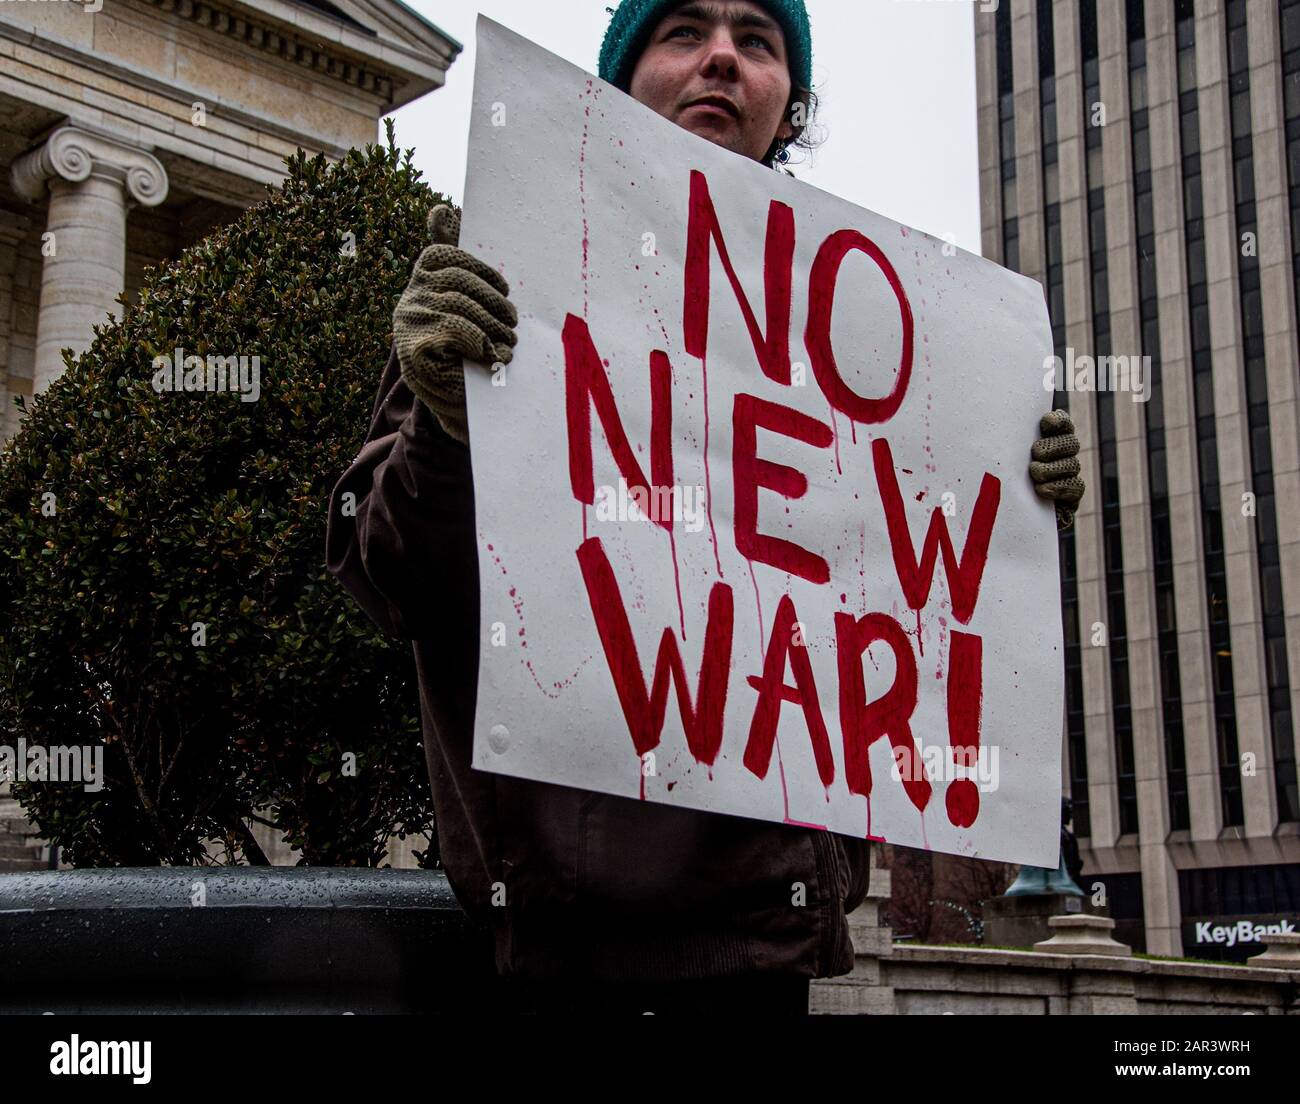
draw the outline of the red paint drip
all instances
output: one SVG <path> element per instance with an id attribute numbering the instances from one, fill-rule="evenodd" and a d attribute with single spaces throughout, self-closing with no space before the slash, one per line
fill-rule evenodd
<path id="1" fill-rule="evenodd" d="M 704 462 L 706 481 L 706 506 L 715 555 L 715 562 L 720 580 L 725 577 L 721 567 L 718 540 L 712 512 L 712 493 L 709 460 L 709 436 L 710 432 L 708 388 L 707 356 L 701 358 L 701 370 L 703 383 L 702 396 L 704 415 Z"/>
<path id="2" fill-rule="evenodd" d="M 783 796 L 783 823 L 791 823 L 789 816 L 789 805 L 787 784 L 784 772 L 783 763 L 779 742 L 779 735 L 774 740 L 778 762 L 779 774 Z"/>
<path id="3" fill-rule="evenodd" d="M 829 826 L 812 822 L 806 822 L 791 818 L 789 812 L 788 790 L 783 767 L 778 737 L 776 741 L 776 748 L 779 772 L 783 795 L 783 805 L 784 811 L 782 823 L 789 825 L 826 831 Z"/>
<path id="4" fill-rule="evenodd" d="M 589 102 L 583 114 L 588 121 L 584 122 L 583 136 L 580 144 L 579 173 L 580 201 L 583 231 L 582 242 L 582 276 L 584 300 L 583 311 L 584 318 L 588 318 L 589 296 L 588 292 L 589 276 L 589 227 L 585 191 L 585 162 L 586 150 L 589 138 L 591 106 Z M 594 94 L 594 81 L 587 79 L 587 93 Z"/>
<path id="5" fill-rule="evenodd" d="M 525 657 L 522 661 L 537 687 L 544 695 L 553 700 L 560 698 L 563 692 L 571 686 L 591 658 L 590 656 L 584 658 L 577 668 L 569 677 L 552 683 L 552 689 L 546 689 L 531 661 Z M 508 593 L 520 623 L 518 635 L 521 648 L 527 649 L 526 630 L 523 613 L 523 600 L 519 597 L 517 588 L 512 586 Z M 504 565 L 500 556 L 496 554 L 492 544 L 486 544 L 487 550 L 493 554 L 493 559 L 503 576 L 508 576 L 508 572 Z"/>
<path id="6" fill-rule="evenodd" d="M 652 305 L 652 309 L 663 335 L 666 348 L 671 346 L 671 339 L 670 339 L 660 311 L 657 306 Z M 674 368 L 673 373 L 673 380 L 676 384 L 676 374 Z"/>
<path id="7" fill-rule="evenodd" d="M 760 634 L 759 647 L 760 655 L 764 650 L 764 644 L 766 640 L 766 634 L 763 622 L 760 593 L 757 584 L 752 560 L 746 560 L 753 585 L 755 595 Z"/>
<path id="8" fill-rule="evenodd" d="M 859 574 L 861 581 L 861 609 L 866 610 L 867 594 L 867 589 L 865 575 L 865 523 L 860 524 Z"/>
<path id="9" fill-rule="evenodd" d="M 942 680 L 943 672 L 947 659 L 949 650 L 946 646 L 948 642 L 947 620 L 941 614 L 938 618 L 939 626 L 938 650 L 936 658 L 937 662 L 935 674 L 936 680 Z"/>
<path id="10" fill-rule="evenodd" d="M 679 621 L 683 644 L 687 638 L 684 620 L 684 609 L 680 581 L 679 566 L 675 541 L 675 529 L 669 529 L 670 546 L 673 563 L 677 601 L 679 608 Z"/>
<path id="11" fill-rule="evenodd" d="M 839 440 L 838 426 L 835 408 L 833 404 L 829 407 L 830 411 L 834 452 L 837 474 L 842 474 Z M 853 423 L 852 417 L 850 418 L 851 426 Z"/>
<path id="12" fill-rule="evenodd" d="M 870 793 L 866 794 L 867 812 L 867 825 L 865 838 L 868 840 L 883 843 L 887 842 L 886 837 L 874 835 L 872 831 L 872 820 L 871 797 Z"/>

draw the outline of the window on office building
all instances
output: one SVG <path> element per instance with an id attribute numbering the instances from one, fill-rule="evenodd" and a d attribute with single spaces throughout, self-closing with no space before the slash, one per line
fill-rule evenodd
<path id="1" fill-rule="evenodd" d="M 1283 102 L 1287 145 L 1293 274 L 1295 282 L 1295 305 L 1300 315 L 1300 0 L 1282 0 L 1279 11 L 1283 80 Z"/>
<path id="2" fill-rule="evenodd" d="M 1281 822 L 1300 819 L 1296 798 L 1296 763 L 1293 739 L 1279 544 L 1274 487 L 1258 248 L 1247 249 L 1244 243 L 1258 238 L 1255 200 L 1250 71 L 1245 0 L 1227 0 L 1226 23 L 1231 128 L 1239 290 L 1246 392 L 1249 453 L 1256 537 L 1269 720 L 1274 756 L 1276 790 Z"/>
<path id="3" fill-rule="evenodd" d="M 1018 202 L 1016 195 L 1016 151 L 1011 32 L 1009 5 L 1000 5 L 995 16 L 995 29 L 998 97 L 1000 178 L 1002 193 L 1002 230 L 1003 262 L 1006 267 L 1019 270 Z"/>
<path id="4" fill-rule="evenodd" d="M 1179 661 L 1163 393 L 1162 388 L 1153 192 L 1150 165 L 1150 126 L 1147 108 L 1147 59 L 1143 0 L 1127 0 L 1127 24 L 1134 201 L 1136 233 L 1141 354 L 1145 358 L 1150 398 L 1143 406 L 1148 467 L 1149 518 L 1151 523 L 1159 679 L 1170 831 L 1187 830 L 1190 820 Z"/>
<path id="5" fill-rule="evenodd" d="M 1191 339 L 1193 395 L 1199 482 L 1213 707 L 1223 821 L 1226 826 L 1244 824 L 1235 711 L 1233 673 L 1217 447 L 1201 175 L 1198 92 L 1196 82 L 1196 31 L 1192 0 L 1176 0 L 1176 41 L 1179 81 L 1179 105 L 1186 254 Z"/>
<path id="6" fill-rule="evenodd" d="M 1096 425 L 1101 474 L 1099 493 L 1103 531 L 1102 545 L 1106 596 L 1106 644 L 1109 664 L 1120 833 L 1138 832 L 1136 771 L 1128 661 L 1124 569 L 1121 534 L 1120 481 L 1113 392 L 1108 389 L 1113 381 L 1102 379 L 1101 360 L 1112 356 L 1104 166 L 1102 161 L 1103 129 L 1096 105 L 1102 103 L 1098 45 L 1097 0 L 1082 0 L 1080 7 L 1084 95 L 1083 99 L 1093 334 L 1093 356 L 1097 358 Z"/>
<path id="7" fill-rule="evenodd" d="M 1046 290 L 1055 356 L 1064 359 L 1066 327 L 1059 185 L 1054 13 L 1052 0 L 1037 0 L 1038 61 L 1042 159 Z M 1059 549 L 1064 635 L 1064 658 L 1067 754 L 1074 832 L 1082 838 L 1091 834 L 1080 634 L 1075 536 L 1072 529 L 1061 535 Z M 1053 408 L 1068 409 L 1068 393 L 1059 389 L 1054 392 Z"/>

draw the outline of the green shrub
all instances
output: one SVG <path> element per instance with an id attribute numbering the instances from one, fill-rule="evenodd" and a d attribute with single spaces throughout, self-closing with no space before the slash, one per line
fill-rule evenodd
<path id="1" fill-rule="evenodd" d="M 431 800 L 420 740 L 415 675 L 409 646 L 384 638 L 323 565 L 329 492 L 363 442 L 391 338 L 391 314 L 423 243 L 427 210 L 439 200 L 394 146 L 390 127 L 388 146 L 354 150 L 338 165 L 297 154 L 281 190 L 170 263 L 153 270 L 119 323 L 96 328 L 93 345 L 33 404 L 0 459 L 0 743 L 103 746 L 106 782 L 98 793 L 74 783 L 16 782 L 13 791 L 40 831 L 76 866 L 204 863 L 209 840 L 227 861 L 264 861 L 246 826 L 256 809 L 313 865 L 377 865 L 392 832 L 430 836 L 424 864 L 436 862 Z M 153 357 L 185 354 L 258 356 L 261 398 L 247 403 L 236 393 L 155 391 Z"/>

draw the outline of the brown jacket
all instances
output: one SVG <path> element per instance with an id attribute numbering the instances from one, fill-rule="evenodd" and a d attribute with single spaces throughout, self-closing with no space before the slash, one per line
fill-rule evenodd
<path id="1" fill-rule="evenodd" d="M 479 650 L 479 587 L 470 450 L 451 438 L 402 380 L 396 353 L 390 353 L 364 447 L 332 492 L 327 535 L 327 564 L 382 630 L 413 642 L 418 675 L 424 744 L 433 793 L 439 846 L 450 884 L 467 913 L 495 931 L 497 969 L 502 973 L 639 980 L 714 976 L 759 971 L 829 978 L 852 970 L 853 954 L 845 917 L 867 894 L 868 842 L 813 830 L 679 808 L 473 770 L 470 766 Z"/>

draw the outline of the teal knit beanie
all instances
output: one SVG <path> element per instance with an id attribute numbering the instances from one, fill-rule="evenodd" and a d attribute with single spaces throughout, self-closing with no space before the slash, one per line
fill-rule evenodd
<path id="1" fill-rule="evenodd" d="M 600 52 L 598 76 L 627 92 L 633 71 L 647 40 L 659 22 L 683 0 L 622 0 L 613 15 Z M 784 33 L 792 78 L 800 89 L 812 89 L 812 47 L 810 21 L 804 0 L 754 0 L 778 22 Z"/>

